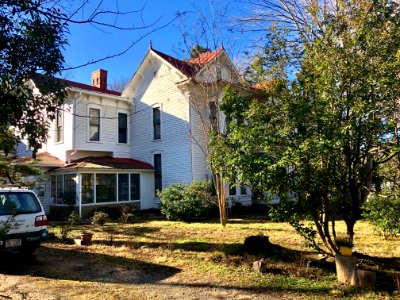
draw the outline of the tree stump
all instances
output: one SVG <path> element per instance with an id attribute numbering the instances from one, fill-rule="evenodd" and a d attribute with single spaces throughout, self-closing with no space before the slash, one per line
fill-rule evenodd
<path id="1" fill-rule="evenodd" d="M 266 264 L 263 260 L 260 260 L 253 262 L 253 267 L 254 271 L 259 272 L 257 273 L 262 273 L 266 272 Z"/>
<path id="2" fill-rule="evenodd" d="M 243 248 L 244 252 L 254 254 L 265 254 L 271 251 L 271 249 L 273 246 L 269 241 L 269 237 L 267 236 L 260 235 L 256 236 L 252 236 L 246 237 L 244 243 Z"/>
<path id="3" fill-rule="evenodd" d="M 337 278 L 338 282 L 353 285 L 353 286 L 357 285 L 357 280 L 356 261 L 356 257 L 350 256 L 344 256 L 337 254 L 335 256 L 335 261 L 337 274 Z"/>
<path id="4" fill-rule="evenodd" d="M 357 286 L 364 287 L 374 287 L 376 284 L 376 272 L 367 270 L 363 270 L 359 269 L 357 271 Z"/>

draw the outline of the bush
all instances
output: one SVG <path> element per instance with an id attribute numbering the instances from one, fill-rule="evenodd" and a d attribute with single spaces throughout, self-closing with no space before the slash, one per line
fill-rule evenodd
<path id="1" fill-rule="evenodd" d="M 182 220 L 187 221 L 207 218 L 211 210 L 214 198 L 211 194 L 210 184 L 207 182 L 196 182 L 189 185 L 185 184 L 177 184 L 171 185 L 158 194 L 161 201 L 161 213 L 169 220 Z"/>
<path id="2" fill-rule="evenodd" d="M 81 220 L 79 214 L 77 212 L 73 211 L 69 216 L 67 220 L 67 223 L 71 225 L 75 225 L 79 224 Z"/>
<path id="3" fill-rule="evenodd" d="M 122 205 L 120 208 L 120 215 L 119 219 L 122 223 L 126 223 L 134 217 L 133 211 L 134 213 L 134 208 L 130 206 L 126 205 Z"/>
<path id="4" fill-rule="evenodd" d="M 92 217 L 91 219 L 91 223 L 94 225 L 98 225 L 103 226 L 108 219 L 109 217 L 107 213 L 100 211 L 96 211 Z"/>
<path id="5" fill-rule="evenodd" d="M 364 211 L 363 216 L 366 220 L 370 221 L 376 228 L 382 232 L 385 237 L 389 235 L 395 236 L 400 234 L 400 198 L 394 189 L 388 187 L 383 189 L 381 193 L 372 195 L 368 200 L 362 207 Z"/>

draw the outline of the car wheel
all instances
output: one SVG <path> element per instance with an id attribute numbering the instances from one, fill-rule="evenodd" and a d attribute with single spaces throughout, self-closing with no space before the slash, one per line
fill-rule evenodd
<path id="1" fill-rule="evenodd" d="M 27 246 L 22 246 L 19 250 L 19 254 L 25 256 L 32 256 L 35 251 L 36 251 L 37 247 L 36 245 L 32 246 L 34 245 L 31 245 Z"/>

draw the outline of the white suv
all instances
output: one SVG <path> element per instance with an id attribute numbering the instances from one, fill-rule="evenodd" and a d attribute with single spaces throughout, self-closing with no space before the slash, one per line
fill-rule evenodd
<path id="1" fill-rule="evenodd" d="M 0 249 L 18 249 L 21 254 L 29 255 L 33 253 L 42 241 L 48 237 L 47 225 L 48 221 L 42 206 L 35 193 L 31 190 L 23 188 L 14 188 L 6 187 L 0 189 Z"/>

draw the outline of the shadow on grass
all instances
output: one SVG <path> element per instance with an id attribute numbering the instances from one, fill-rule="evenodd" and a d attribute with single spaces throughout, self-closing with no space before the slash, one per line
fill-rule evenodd
<path id="1" fill-rule="evenodd" d="M 257 252 L 249 252 L 245 251 L 242 243 L 216 243 L 196 241 L 174 242 L 154 242 L 132 241 L 113 241 L 111 245 L 116 247 L 125 246 L 133 249 L 146 248 L 156 249 L 159 248 L 170 250 L 178 250 L 196 252 L 221 252 L 229 256 L 243 256 L 247 255 L 253 256 L 256 258 L 267 258 L 274 261 L 285 262 L 298 262 L 305 254 L 309 254 L 310 252 L 289 249 L 278 245 L 270 243 L 270 248 Z M 110 245 L 109 241 L 105 240 L 95 240 L 94 244 Z M 325 269 L 331 270 L 332 266 L 330 266 Z M 324 268 L 321 264 L 320 268 Z"/>
<path id="2" fill-rule="evenodd" d="M 135 284 L 156 283 L 167 278 L 172 276 L 181 271 L 180 269 L 164 265 L 146 262 L 140 260 L 101 254 L 86 253 L 79 250 L 71 250 L 47 248 L 43 246 L 37 250 L 36 255 L 30 258 L 22 258 L 17 253 L 7 252 L 0 252 L 0 273 L 10 275 L 24 275 L 37 276 L 54 279 L 73 280 L 93 282 L 114 283 L 128 283 Z"/>

